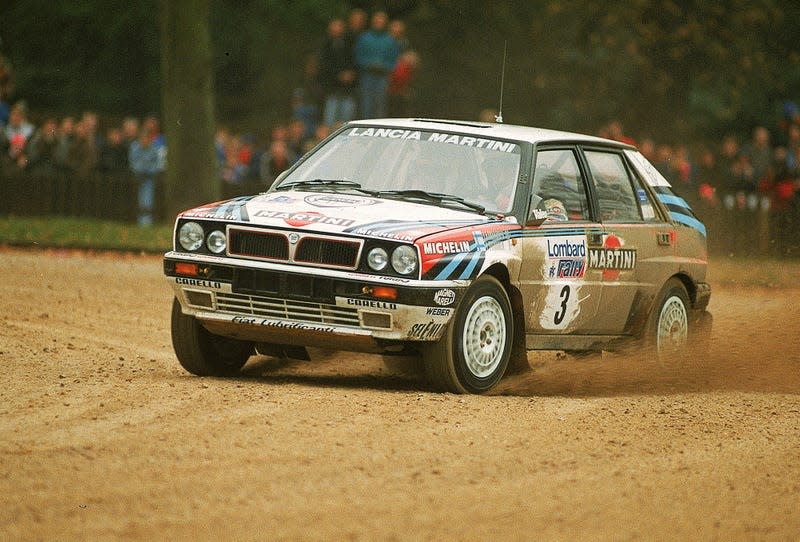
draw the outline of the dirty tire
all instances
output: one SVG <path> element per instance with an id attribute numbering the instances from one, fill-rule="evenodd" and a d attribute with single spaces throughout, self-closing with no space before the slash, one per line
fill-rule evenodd
<path id="1" fill-rule="evenodd" d="M 470 287 L 441 339 L 437 342 L 427 346 L 423 351 L 426 374 L 431 384 L 438 389 L 455 393 L 481 393 L 489 390 L 499 382 L 507 368 L 512 349 L 514 324 L 509 299 L 504 289 L 498 280 L 490 276 L 482 276 Z"/>
<path id="2" fill-rule="evenodd" d="M 671 364 L 685 359 L 689 344 L 691 316 L 689 298 L 684 286 L 677 278 L 670 278 L 660 292 L 657 298 L 647 323 L 645 340 L 646 350 L 651 355 L 661 364 Z"/>
<path id="3" fill-rule="evenodd" d="M 183 315 L 179 301 L 174 298 L 172 307 L 171 334 L 174 351 L 182 367 L 191 373 L 200 376 L 232 376 L 238 374 L 254 350 L 252 343 L 215 335 L 209 332 L 192 316 Z"/>

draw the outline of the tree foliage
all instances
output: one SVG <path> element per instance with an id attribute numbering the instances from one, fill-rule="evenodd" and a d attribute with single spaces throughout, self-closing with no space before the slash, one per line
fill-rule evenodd
<path id="1" fill-rule="evenodd" d="M 748 131 L 754 122 L 771 122 L 784 98 L 800 100 L 800 4 L 792 0 L 616 0 L 511 0 L 489 3 L 482 0 L 390 0 L 381 2 L 334 0 L 211 0 L 210 18 L 218 120 L 264 127 L 287 116 L 290 89 L 303 83 L 304 60 L 320 45 L 327 20 L 357 5 L 368 9 L 379 3 L 407 21 L 412 44 L 420 53 L 422 65 L 416 84 L 415 109 L 419 115 L 471 119 L 484 107 L 498 107 L 504 41 L 508 44 L 504 105 L 505 121 L 579 130 L 593 130 L 613 117 L 622 121 L 634 135 L 648 134 L 668 138 L 709 136 L 733 129 Z M 27 0 L 6 2 L 0 10 L 0 35 L 4 54 L 10 57 L 16 70 L 18 92 L 36 108 L 67 112 L 90 107 L 108 113 L 142 113 L 159 108 L 160 77 L 156 0 L 125 2 L 118 0 Z"/>

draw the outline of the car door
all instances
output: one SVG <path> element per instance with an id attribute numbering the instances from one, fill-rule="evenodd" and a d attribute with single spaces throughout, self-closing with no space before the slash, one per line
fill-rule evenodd
<path id="1" fill-rule="evenodd" d="M 600 304 L 602 270 L 588 268 L 588 254 L 592 239 L 600 239 L 603 231 L 599 224 L 591 220 L 591 212 L 585 176 L 579 166 L 577 147 L 569 146 L 540 148 L 536 151 L 529 217 L 535 219 L 524 227 L 522 234 L 523 263 L 520 272 L 520 287 L 525 303 L 526 332 L 544 334 L 595 333 L 595 315 Z"/>
<path id="2" fill-rule="evenodd" d="M 631 331 L 631 321 L 645 319 L 649 298 L 660 288 L 668 257 L 672 252 L 671 241 L 674 237 L 671 225 L 661 219 L 648 191 L 628 165 L 621 149 L 583 148 L 583 152 L 590 175 L 602 228 L 602 242 L 588 249 L 588 269 L 600 273 L 601 290 L 597 324 L 598 332 L 606 334 L 624 334 Z"/>

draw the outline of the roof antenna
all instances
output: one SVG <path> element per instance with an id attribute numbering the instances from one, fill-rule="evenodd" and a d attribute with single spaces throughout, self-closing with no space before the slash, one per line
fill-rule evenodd
<path id="1" fill-rule="evenodd" d="M 504 42 L 504 51 L 502 67 L 501 78 L 500 100 L 500 104 L 498 114 L 494 116 L 497 123 L 503 123 L 502 110 L 503 105 L 504 83 L 505 72 L 507 52 L 507 39 Z"/>

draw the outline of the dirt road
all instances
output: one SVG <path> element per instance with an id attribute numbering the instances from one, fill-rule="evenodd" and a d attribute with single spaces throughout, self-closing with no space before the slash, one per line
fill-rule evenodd
<path id="1" fill-rule="evenodd" d="M 0 363 L 0 540 L 196 539 L 458 540 L 604 539 L 797 540 L 800 530 L 800 291 L 715 287 L 710 308 L 716 319 L 710 359 L 677 369 L 643 365 L 640 361 L 612 355 L 578 361 L 547 354 L 530 355 L 533 371 L 505 380 L 493 396 L 459 396 L 429 392 L 421 382 L 388 373 L 377 357 L 312 351 L 319 361 L 287 364 L 268 358 L 251 360 L 246 378 L 224 380 L 192 377 L 173 358 L 169 334 L 170 291 L 161 275 L 159 258 L 94 256 L 0 249 Z"/>

